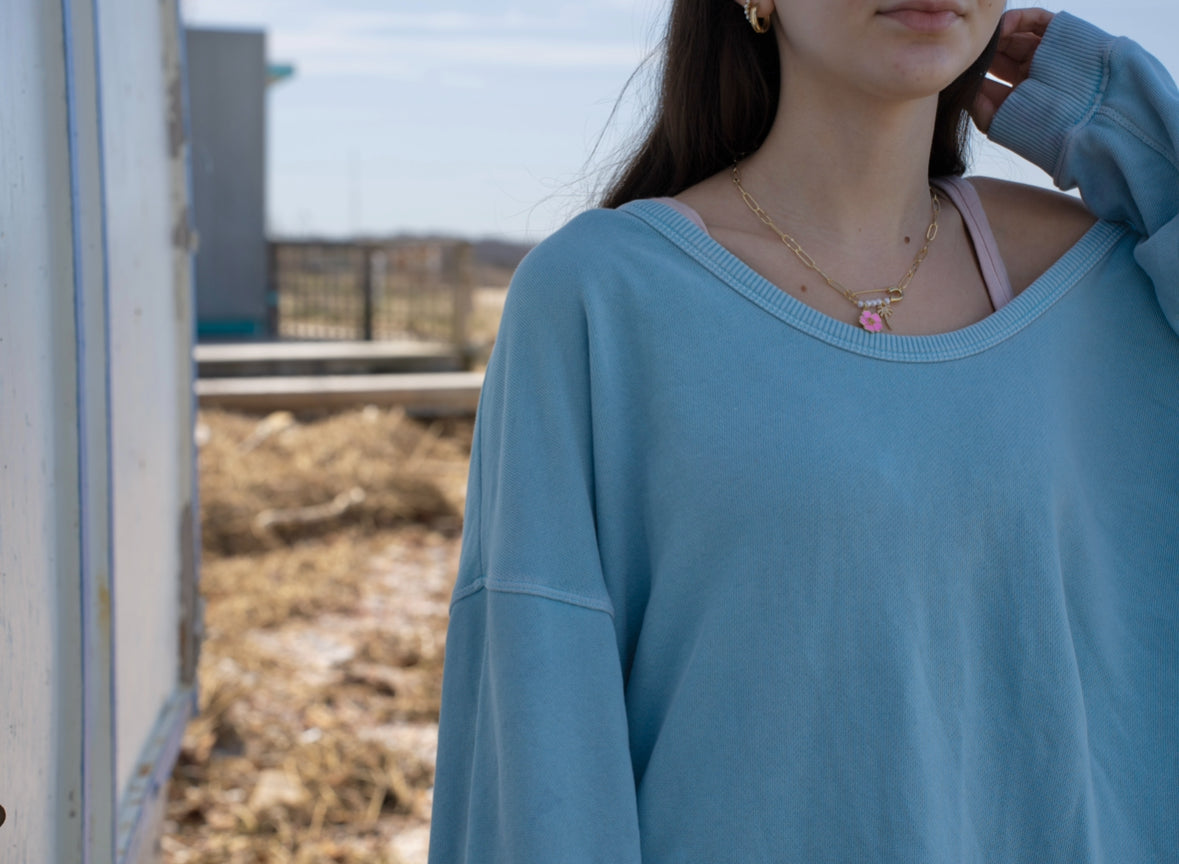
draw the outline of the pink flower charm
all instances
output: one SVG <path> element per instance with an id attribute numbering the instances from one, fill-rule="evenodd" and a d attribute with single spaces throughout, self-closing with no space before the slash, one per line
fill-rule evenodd
<path id="1" fill-rule="evenodd" d="M 883 327 L 883 321 L 881 317 L 878 313 L 865 309 L 861 314 L 858 322 L 866 331 L 873 332 L 880 332 Z"/>

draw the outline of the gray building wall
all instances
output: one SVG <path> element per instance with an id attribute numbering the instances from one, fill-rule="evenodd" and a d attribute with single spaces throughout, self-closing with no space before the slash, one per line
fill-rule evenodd
<path id="1" fill-rule="evenodd" d="M 267 254 L 265 232 L 265 98 L 267 73 L 265 35 L 262 31 L 223 30 L 187 28 L 186 36 L 191 135 L 193 202 L 199 242 L 195 268 L 198 335 L 203 339 L 261 338 L 267 336 Z"/>

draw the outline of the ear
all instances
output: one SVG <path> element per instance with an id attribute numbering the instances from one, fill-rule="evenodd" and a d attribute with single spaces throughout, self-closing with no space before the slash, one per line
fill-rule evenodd
<path id="1" fill-rule="evenodd" d="M 775 0 L 754 0 L 754 4 L 757 8 L 759 17 L 766 18 L 770 17 L 773 13 L 775 9 Z M 745 0 L 734 0 L 738 6 L 743 8 Z"/>
<path id="2" fill-rule="evenodd" d="M 769 19 L 775 10 L 775 0 L 753 0 L 753 5 L 756 7 L 758 16 L 763 19 Z M 738 6 L 744 8 L 745 0 L 733 0 Z"/>

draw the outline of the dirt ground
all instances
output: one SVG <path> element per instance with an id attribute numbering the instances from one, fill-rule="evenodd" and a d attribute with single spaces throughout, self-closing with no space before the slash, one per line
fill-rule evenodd
<path id="1" fill-rule="evenodd" d="M 311 420 L 280 413 L 263 418 L 204 411 L 198 429 L 206 637 L 200 664 L 200 712 L 186 733 L 170 791 L 163 860 L 169 864 L 265 864 L 327 862 L 354 864 L 424 864 L 426 856 L 447 606 L 456 568 L 472 424 L 469 420 L 420 422 L 397 410 L 369 408 Z"/>

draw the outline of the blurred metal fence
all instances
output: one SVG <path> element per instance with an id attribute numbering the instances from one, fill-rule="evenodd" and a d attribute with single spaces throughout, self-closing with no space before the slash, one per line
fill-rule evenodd
<path id="1" fill-rule="evenodd" d="M 447 342 L 462 350 L 467 344 L 474 278 L 472 248 L 470 243 L 430 241 L 367 243 L 304 241 L 276 241 L 269 243 L 272 316 L 271 331 L 279 339 L 336 340 L 405 339 Z"/>

